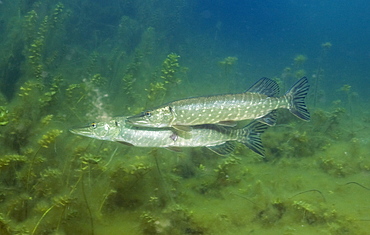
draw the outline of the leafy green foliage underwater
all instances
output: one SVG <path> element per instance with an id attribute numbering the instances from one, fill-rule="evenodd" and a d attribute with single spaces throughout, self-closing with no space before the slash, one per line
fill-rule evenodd
<path id="1" fill-rule="evenodd" d="M 190 52 L 181 47 L 174 47 L 176 39 L 169 39 L 174 32 L 181 32 L 175 26 L 181 23 L 184 11 L 191 6 L 180 0 L 166 1 L 159 8 L 156 1 L 115 1 L 109 6 L 89 1 L 63 2 L 20 1 L 4 2 L 1 10 L 0 65 L 1 72 L 0 123 L 0 234 L 269 234 L 366 234 L 370 223 L 368 198 L 370 191 L 366 178 L 370 170 L 368 125 L 370 121 L 366 114 L 354 116 L 356 95 L 347 84 L 338 93 L 341 98 L 328 107 L 310 106 L 312 121 L 307 123 L 298 120 L 287 112 L 279 111 L 278 125 L 269 129 L 262 137 L 268 155 L 264 160 L 240 144 L 229 157 L 222 158 L 205 149 L 186 149 L 180 154 L 161 149 L 136 148 L 75 136 L 67 131 L 71 127 L 115 115 L 130 115 L 170 100 L 199 94 L 197 87 L 207 84 L 206 78 L 195 83 L 188 79 L 189 68 L 182 66 L 181 52 L 192 54 L 198 64 L 203 62 L 203 55 L 198 51 Z M 283 73 L 275 78 L 284 87 L 289 86 L 294 79 L 307 73 L 303 68 L 307 57 L 296 56 L 293 68 L 286 67 Z M 214 58 L 215 75 L 231 79 L 235 74 L 237 57 Z M 96 22 L 93 14 L 113 17 L 117 24 L 111 25 L 104 21 Z M 319 84 L 313 94 L 315 102 L 320 98 Z M 317 82 L 325 76 L 319 71 L 310 71 L 317 74 Z M 323 44 L 325 52 L 330 44 Z"/>

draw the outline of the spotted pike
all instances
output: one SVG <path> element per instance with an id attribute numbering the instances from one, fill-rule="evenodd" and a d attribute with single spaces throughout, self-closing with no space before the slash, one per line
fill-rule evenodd
<path id="1" fill-rule="evenodd" d="M 175 129 L 188 131 L 192 128 L 187 126 L 206 124 L 217 124 L 229 126 L 233 126 L 235 121 L 250 119 L 256 119 L 269 125 L 273 124 L 265 116 L 274 110 L 281 108 L 286 108 L 293 114 L 299 118 L 306 121 L 310 120 L 310 116 L 304 101 L 309 89 L 308 81 L 305 76 L 298 81 L 287 91 L 285 95 L 278 97 L 279 87 L 275 81 L 267 78 L 262 78 L 258 81 L 244 93 L 207 96 L 184 99 L 168 103 L 159 107 L 128 118 L 128 122 L 136 126 L 161 128 L 164 127 L 174 127 Z"/>
<path id="2" fill-rule="evenodd" d="M 237 129 L 215 125 L 203 125 L 195 127 L 190 131 L 192 138 L 185 138 L 176 134 L 171 128 L 163 128 L 159 129 L 153 128 L 142 128 L 131 126 L 126 123 L 126 117 L 118 117 L 105 122 L 93 123 L 85 127 L 72 129 L 70 130 L 72 133 L 97 139 L 118 142 L 128 145 L 142 147 L 164 147 L 175 151 L 179 151 L 181 147 L 200 147 L 204 146 L 216 153 L 220 155 L 226 155 L 233 151 L 235 141 L 242 143 L 258 154 L 264 156 L 264 149 L 261 142 L 260 135 L 267 129 L 268 125 L 257 121 L 253 121 L 242 129 Z"/>

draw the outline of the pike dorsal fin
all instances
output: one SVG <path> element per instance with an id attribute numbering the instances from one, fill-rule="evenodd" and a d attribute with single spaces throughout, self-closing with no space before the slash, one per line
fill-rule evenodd
<path id="1" fill-rule="evenodd" d="M 234 151 L 235 147 L 235 144 L 229 141 L 228 141 L 224 143 L 216 146 L 207 146 L 207 148 L 219 155 L 224 156 L 229 154 Z"/>
<path id="2" fill-rule="evenodd" d="M 257 93 L 263 94 L 269 97 L 275 97 L 279 95 L 279 87 L 277 83 L 273 80 L 268 78 L 262 77 L 264 78 L 259 79 L 256 83 L 249 88 L 246 92 Z"/>

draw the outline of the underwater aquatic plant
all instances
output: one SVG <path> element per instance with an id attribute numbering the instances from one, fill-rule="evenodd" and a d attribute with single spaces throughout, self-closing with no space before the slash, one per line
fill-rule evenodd
<path id="1" fill-rule="evenodd" d="M 64 6 L 61 2 L 57 3 L 51 16 L 51 26 L 52 28 L 57 27 L 58 24 L 62 24 L 63 20 L 64 20 L 65 16 L 63 13 L 64 9 Z"/>
<path id="2" fill-rule="evenodd" d="M 297 66 L 298 68 L 302 66 L 307 60 L 307 57 L 305 55 L 299 54 L 301 55 L 297 55 L 294 59 L 294 63 L 296 67 Z"/>
<path id="3" fill-rule="evenodd" d="M 357 95 L 357 93 L 353 92 L 351 92 L 351 86 L 347 84 L 344 84 L 340 89 L 340 91 L 346 92 L 345 93 L 347 97 L 347 105 L 349 112 L 349 118 L 351 126 L 351 135 L 354 135 L 354 129 L 353 131 L 354 125 L 354 123 L 353 118 L 354 114 L 353 110 L 354 104 L 352 100 L 352 98 L 356 97 Z"/>
<path id="4" fill-rule="evenodd" d="M 156 100 L 161 94 L 163 98 L 164 95 L 162 94 L 167 90 L 164 85 L 165 84 L 160 82 L 156 82 L 154 83 L 150 83 L 150 88 L 144 90 L 148 91 L 147 98 L 152 101 Z M 162 97 L 161 101 L 163 99 Z"/>
<path id="5" fill-rule="evenodd" d="M 306 71 L 302 69 L 299 70 L 295 72 L 295 76 L 296 78 L 300 78 L 306 75 Z"/>
<path id="6" fill-rule="evenodd" d="M 180 66 L 178 60 L 180 56 L 174 53 L 170 53 L 167 57 L 162 64 L 162 68 L 160 72 L 159 79 L 155 77 L 158 75 L 154 75 L 154 79 L 157 80 L 150 83 L 150 88 L 145 89 L 148 93 L 147 97 L 151 101 L 160 101 L 161 104 L 164 98 L 169 92 L 173 86 L 178 84 L 182 81 L 175 74 L 179 72 Z"/>
<path id="7" fill-rule="evenodd" d="M 218 187 L 228 185 L 237 183 L 239 180 L 240 179 L 235 179 L 230 177 L 231 172 L 234 165 L 239 165 L 241 162 L 241 158 L 233 156 L 230 156 L 223 161 L 223 163 L 219 164 L 216 169 L 214 169 L 217 175 L 214 183 L 214 187 Z"/>
<path id="8" fill-rule="evenodd" d="M 100 87 L 104 86 L 107 82 L 107 79 L 105 78 L 100 74 L 95 74 L 91 79 L 91 81 L 92 85 L 96 87 Z"/>
<path id="9" fill-rule="evenodd" d="M 118 25 L 118 28 L 117 33 L 118 39 L 125 49 L 125 50 L 129 50 L 129 48 L 135 48 L 138 38 L 140 34 L 141 26 L 139 22 L 135 19 L 125 15 L 123 16 L 122 16 L 120 21 Z"/>
<path id="10" fill-rule="evenodd" d="M 48 16 L 45 16 L 43 21 L 40 27 L 36 37 L 31 43 L 29 46 L 28 51 L 28 55 L 27 57 L 29 61 L 31 70 L 36 78 L 41 78 L 42 70 L 43 72 L 42 55 L 42 51 L 44 46 L 45 40 L 45 36 L 47 31 L 48 21 Z"/>
<path id="11" fill-rule="evenodd" d="M 222 60 L 218 62 L 218 63 L 224 71 L 226 78 L 227 79 L 230 74 L 231 71 L 238 60 L 238 58 L 236 57 L 229 56 Z"/>
<path id="12" fill-rule="evenodd" d="M 180 56 L 174 53 L 170 53 L 164 61 L 163 60 L 161 74 L 160 79 L 161 77 L 164 81 L 164 83 L 167 86 L 180 83 L 181 80 L 175 77 L 175 75 L 179 68 L 180 68 L 178 60 L 179 60 Z"/>
<path id="13" fill-rule="evenodd" d="M 229 89 L 231 89 L 231 85 L 235 85 L 235 80 L 229 82 L 230 76 L 235 65 L 238 60 L 238 58 L 237 57 L 233 57 L 229 56 L 229 57 L 224 58 L 224 60 L 218 62 L 218 63 L 223 70 L 223 79 L 227 81 L 228 81 L 229 87 Z"/>
<path id="14" fill-rule="evenodd" d="M 327 43 L 322 43 L 321 46 L 324 50 L 329 50 L 332 46 L 331 42 L 325 42 Z"/>
<path id="15" fill-rule="evenodd" d="M 222 66 L 225 70 L 226 72 L 230 72 L 230 70 L 232 67 L 236 63 L 238 59 L 237 57 L 233 57 L 229 56 L 230 57 L 227 57 L 223 60 L 218 62 L 220 66 Z"/>
<path id="16" fill-rule="evenodd" d="M 8 124 L 9 122 L 8 109 L 7 111 L 6 107 L 2 106 L 0 106 L 0 126 L 3 126 Z"/>
<path id="17" fill-rule="evenodd" d="M 47 133 L 42 136 L 42 137 L 38 142 L 39 145 L 44 148 L 48 148 L 50 144 L 55 142 L 56 137 L 58 137 L 63 131 L 58 129 L 54 129 L 47 132 Z"/>

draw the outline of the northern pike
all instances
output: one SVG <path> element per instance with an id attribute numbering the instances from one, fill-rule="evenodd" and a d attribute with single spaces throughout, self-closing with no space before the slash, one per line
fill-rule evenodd
<path id="1" fill-rule="evenodd" d="M 159 129 L 153 128 L 143 128 L 127 125 L 126 121 L 126 117 L 119 117 L 103 122 L 93 123 L 87 126 L 80 128 L 70 129 L 72 133 L 97 139 L 117 142 L 132 146 L 145 147 L 163 147 L 175 151 L 179 151 L 181 147 L 205 147 L 220 155 L 226 155 L 234 150 L 235 141 L 242 143 L 258 154 L 264 156 L 264 149 L 262 145 L 260 135 L 267 129 L 268 125 L 254 120 L 243 128 L 238 129 L 215 125 L 202 125 L 192 128 L 191 133 L 192 138 L 184 138 L 178 135 L 170 128 L 163 128 Z M 276 117 L 271 118 L 275 120 Z"/>
<path id="2" fill-rule="evenodd" d="M 235 121 L 250 119 L 256 119 L 269 125 L 273 125 L 266 116 L 272 111 L 281 108 L 287 109 L 293 114 L 299 118 L 306 121 L 310 120 L 310 115 L 307 109 L 304 101 L 309 89 L 308 79 L 304 77 L 299 80 L 282 96 L 278 97 L 279 88 L 278 84 L 273 80 L 266 78 L 261 78 L 244 93 L 219 95 L 198 97 L 179 100 L 165 104 L 154 109 L 145 111 L 137 115 L 128 118 L 128 122 L 136 126 L 160 128 L 167 127 L 172 127 L 178 130 L 190 131 L 192 125 L 211 124 L 217 124 L 229 126 L 233 126 Z"/>

